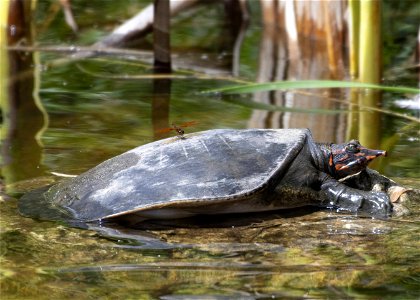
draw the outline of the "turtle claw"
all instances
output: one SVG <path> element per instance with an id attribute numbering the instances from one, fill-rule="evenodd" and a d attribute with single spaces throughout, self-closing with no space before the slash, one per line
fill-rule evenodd
<path id="1" fill-rule="evenodd" d="M 358 209 L 362 212 L 366 213 L 371 216 L 382 218 L 385 218 L 390 216 L 392 212 L 392 205 L 390 201 L 389 197 L 386 193 L 382 192 L 367 192 L 364 198 L 361 207 Z"/>

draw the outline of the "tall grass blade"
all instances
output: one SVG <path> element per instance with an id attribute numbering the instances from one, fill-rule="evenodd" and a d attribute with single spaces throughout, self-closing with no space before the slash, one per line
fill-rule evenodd
<path id="1" fill-rule="evenodd" d="M 388 86 L 366 83 L 351 82 L 345 81 L 323 80 L 304 80 L 300 81 L 283 81 L 263 83 L 256 83 L 241 85 L 230 86 L 226 87 L 208 90 L 204 92 L 218 92 L 228 94 L 253 93 L 254 92 L 276 90 L 299 89 L 335 88 L 353 88 L 374 89 L 392 92 L 409 93 L 413 93 L 415 94 L 420 93 L 420 89 L 400 86 Z"/>

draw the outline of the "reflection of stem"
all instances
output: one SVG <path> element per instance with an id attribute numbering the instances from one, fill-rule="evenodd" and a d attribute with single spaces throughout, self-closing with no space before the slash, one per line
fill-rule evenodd
<path id="1" fill-rule="evenodd" d="M 380 143 L 380 115 L 378 111 L 364 111 L 359 114 L 359 121 L 358 136 L 361 143 L 368 148 L 378 148 Z M 364 93 L 359 93 L 359 102 L 366 106 L 373 107 L 380 101 L 380 92 L 376 91 L 367 91 Z"/>
<path id="2" fill-rule="evenodd" d="M 10 12 L 8 22 L 16 25 L 19 30 L 16 35 L 9 35 L 7 42 L 2 35 L 0 47 L 3 73 L 0 78 L 2 82 L 1 89 L 1 103 L 3 116 L 2 137 L 2 156 L 4 160 L 1 170 L 7 184 L 40 175 L 43 171 L 42 164 L 41 136 L 47 125 L 47 115 L 37 95 L 39 87 L 39 74 L 34 69 L 34 61 L 38 54 L 22 55 L 22 53 L 7 51 L 7 43 L 15 43 L 20 40 L 32 40 L 31 22 L 30 21 L 31 11 L 29 5 L 33 2 L 24 2 L 22 6 L 17 2 L 10 2 L 11 6 L 6 9 Z M 13 75 L 23 73 L 22 77 Z"/>
<path id="3" fill-rule="evenodd" d="M 39 96 L 40 85 L 41 81 L 41 73 L 39 68 L 34 68 L 33 72 L 34 84 L 33 90 L 32 94 L 35 105 L 39 110 L 41 113 L 43 117 L 43 122 L 42 126 L 37 132 L 35 136 L 35 139 L 40 147 L 43 148 L 42 137 L 44 133 L 48 128 L 49 124 L 49 116 Z M 38 53 L 33 53 L 33 58 L 35 66 L 36 65 L 40 65 L 40 54 Z"/>
<path id="4" fill-rule="evenodd" d="M 232 53 L 233 56 L 232 61 L 232 72 L 233 76 L 238 76 L 239 74 L 240 62 L 240 56 L 242 44 L 245 37 L 246 31 L 248 27 L 249 23 L 249 13 L 247 5 L 248 4 L 244 1 L 239 1 L 239 3 L 242 15 L 241 16 L 242 18 L 240 27 L 233 46 Z"/>
<path id="5" fill-rule="evenodd" d="M 153 91 L 152 112 L 152 121 L 154 137 L 154 140 L 158 140 L 162 138 L 161 133 L 160 135 L 158 130 L 169 126 L 169 109 L 170 105 L 171 85 L 171 79 L 156 79 L 153 81 L 153 85 L 154 93 Z"/>
<path id="6" fill-rule="evenodd" d="M 350 140 L 350 139 L 358 137 L 358 119 L 359 117 L 356 108 L 358 105 L 358 94 L 356 90 L 355 89 L 351 89 L 350 94 L 350 100 L 349 98 L 350 103 L 346 103 L 349 105 L 350 111 L 348 114 L 347 119 L 347 125 L 346 140 Z"/>

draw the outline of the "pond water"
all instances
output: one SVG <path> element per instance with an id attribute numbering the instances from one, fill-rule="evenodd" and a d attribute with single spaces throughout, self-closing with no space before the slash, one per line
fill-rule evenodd
<path id="1" fill-rule="evenodd" d="M 35 96 L 28 110 L 19 112 L 18 133 L 2 149 L 2 178 L 5 192 L 0 199 L 0 299 L 9 299 L 265 299 L 270 298 L 303 299 L 418 299 L 420 295 L 420 202 L 410 203 L 410 215 L 383 220 L 340 214 L 334 211 L 305 208 L 282 212 L 204 217 L 173 222 L 146 222 L 135 229 L 113 224 L 92 224 L 83 228 L 74 228 L 66 224 L 23 217 L 17 211 L 18 198 L 25 192 L 63 179 L 55 174 L 79 174 L 105 160 L 137 146 L 172 135 L 173 131 L 163 134 L 158 130 L 171 125 L 194 121 L 195 125 L 184 128 L 188 132 L 219 128 L 282 127 L 309 127 L 318 142 L 340 142 L 348 138 L 348 129 L 355 118 L 341 102 L 331 102 L 331 98 L 342 100 L 350 96 L 348 91 L 313 91 L 279 93 L 285 102 L 298 98 L 306 111 L 292 112 L 257 105 L 278 105 L 270 93 L 228 97 L 202 91 L 235 83 L 237 79 L 226 79 L 232 70 L 232 55 L 223 38 L 225 31 L 222 6 L 206 5 L 174 18 L 173 41 L 174 63 L 188 78 L 159 79 L 139 76 L 151 75 L 148 54 L 141 63 L 127 55 L 104 56 L 70 61 L 69 56 L 61 53 L 37 51 L 25 54 L 34 59 L 33 64 L 39 64 L 29 86 L 25 75 L 14 78 L 22 84 L 21 95 Z M 357 112 L 380 120 L 375 126 L 378 140 L 376 146 L 387 150 L 390 156 L 380 159 L 373 167 L 404 185 L 420 188 L 420 155 L 418 110 L 399 108 L 396 101 L 413 95 L 382 93 L 381 98 L 385 112 Z M 120 20 L 126 19 L 145 5 L 131 0 L 119 6 L 112 1 L 91 1 L 88 8 L 83 1 L 72 1 L 81 34 L 74 37 L 58 14 L 48 26 L 42 27 L 51 14 L 49 2 L 39 1 L 35 16 L 40 29 L 36 42 L 43 44 L 91 45 Z M 252 21 L 245 34 L 239 58 L 239 76 L 251 81 L 261 75 L 259 60 L 261 29 L 258 4 L 251 4 Z M 386 53 L 385 80 L 394 84 L 416 86 L 418 79 L 415 69 L 400 68 L 408 61 L 408 46 L 402 46 L 398 54 L 395 44 L 388 41 L 390 51 Z M 403 23 L 400 14 L 387 12 L 387 18 Z M 407 12 L 405 30 L 409 29 L 412 16 Z M 312 78 L 309 73 L 297 79 L 321 79 L 329 77 Z M 142 46 L 149 50 L 151 38 Z M 259 101 L 268 97 L 270 101 Z"/>

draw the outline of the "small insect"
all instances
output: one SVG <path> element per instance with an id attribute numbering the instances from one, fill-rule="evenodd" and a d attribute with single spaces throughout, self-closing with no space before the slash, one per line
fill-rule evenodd
<path id="1" fill-rule="evenodd" d="M 158 130 L 157 129 L 157 133 L 165 133 L 169 132 L 173 130 L 177 133 L 177 135 L 180 139 L 184 139 L 185 138 L 184 136 L 185 132 L 183 128 L 192 126 L 198 123 L 197 121 L 188 121 L 190 122 L 185 122 L 179 125 L 177 125 L 174 123 L 171 124 L 171 127 L 165 128 Z"/>

